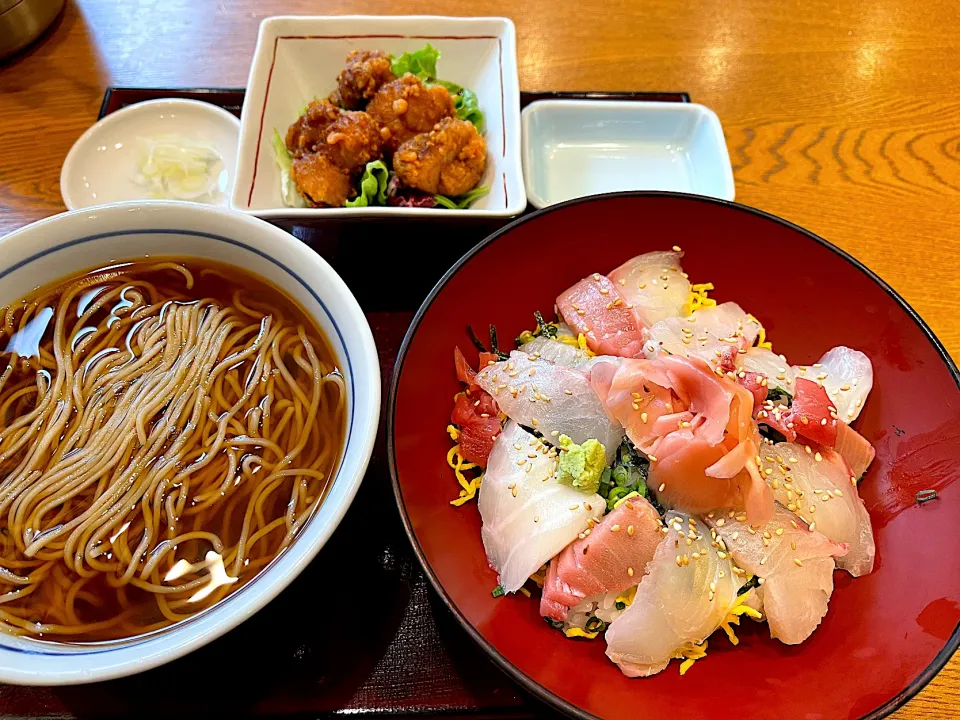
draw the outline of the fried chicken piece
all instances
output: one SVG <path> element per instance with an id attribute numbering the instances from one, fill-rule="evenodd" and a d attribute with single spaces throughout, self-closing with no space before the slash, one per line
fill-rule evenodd
<path id="1" fill-rule="evenodd" d="M 458 196 L 469 192 L 480 182 L 486 167 L 486 142 L 472 123 L 454 118 L 445 118 L 431 131 L 417 135 L 400 146 L 393 159 L 393 167 L 399 179 L 407 185 L 431 194 Z"/>
<path id="2" fill-rule="evenodd" d="M 328 128 L 322 144 L 317 144 L 316 151 L 327 155 L 338 167 L 350 173 L 361 173 L 366 164 L 381 157 L 382 153 L 382 142 L 380 128 L 370 115 L 361 111 L 344 111 Z"/>
<path id="3" fill-rule="evenodd" d="M 351 50 L 346 59 L 346 66 L 342 69 L 337 78 L 338 89 L 331 97 L 332 101 L 337 103 L 344 108 L 353 110 L 360 109 L 374 96 L 381 86 L 395 79 L 389 56 L 380 50 Z"/>
<path id="4" fill-rule="evenodd" d="M 315 100 L 308 105 L 306 110 L 288 129 L 286 136 L 286 145 L 289 151 L 295 155 L 304 152 L 313 152 L 316 145 L 323 142 L 327 134 L 327 130 L 337 119 L 341 113 L 340 109 L 325 100 Z"/>
<path id="5" fill-rule="evenodd" d="M 342 207 L 354 193 L 353 181 L 350 173 L 337 165 L 325 152 L 302 153 L 293 159 L 292 175 L 297 188 L 312 206 Z"/>
<path id="6" fill-rule="evenodd" d="M 401 144 L 419 134 L 428 131 L 441 120 L 455 115 L 453 100 L 448 91 L 440 86 L 426 87 L 418 77 L 408 73 L 402 77 L 382 86 L 367 106 L 367 111 L 384 129 L 384 150 L 386 155 L 392 155 Z"/>

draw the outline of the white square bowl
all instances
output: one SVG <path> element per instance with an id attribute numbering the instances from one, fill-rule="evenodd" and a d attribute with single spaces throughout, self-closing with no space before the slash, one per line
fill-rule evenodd
<path id="1" fill-rule="evenodd" d="M 527 208 L 520 159 L 520 120 L 515 28 L 511 20 L 504 18 L 460 18 L 433 16 L 360 16 L 312 17 L 278 16 L 262 21 L 242 111 L 236 177 L 230 207 L 264 218 L 314 218 L 356 216 L 512 217 Z M 337 76 L 350 49 L 378 49 L 394 55 L 422 48 L 428 42 L 439 50 L 438 76 L 473 90 L 486 117 L 487 169 L 480 185 L 491 185 L 491 192 L 464 210 L 387 207 L 345 208 L 288 208 L 282 201 L 279 170 L 273 156 L 271 140 L 275 127 L 282 136 L 310 99 L 327 97 L 335 88 Z"/>
<path id="2" fill-rule="evenodd" d="M 734 200 L 734 183 L 731 165 L 720 121 L 713 111 L 699 104 L 628 101 L 547 100 L 532 103 L 522 113 L 523 167 L 526 191 L 530 203 L 539 208 L 586 195 L 629 190 L 667 190 L 705 195 L 728 200 Z"/>

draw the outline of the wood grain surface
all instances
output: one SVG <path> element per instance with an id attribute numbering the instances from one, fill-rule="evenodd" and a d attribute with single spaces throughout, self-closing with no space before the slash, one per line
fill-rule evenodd
<path id="1" fill-rule="evenodd" d="M 642 0 L 612 2 L 601 0 L 507 2 L 503 0 L 326 0 L 71 0 L 65 13 L 39 45 L 0 66 L 0 234 L 63 209 L 58 186 L 61 164 L 72 143 L 95 119 L 105 88 L 110 85 L 165 87 L 245 85 L 259 20 L 273 14 L 413 13 L 509 15 L 517 25 L 521 87 L 525 90 L 684 90 L 717 112 L 724 126 L 735 172 L 737 200 L 770 211 L 816 232 L 853 254 L 890 283 L 922 315 L 956 358 L 960 355 L 960 4 L 955 0 Z M 960 661 L 957 657 L 922 694 L 894 716 L 899 719 L 960 717 Z"/>

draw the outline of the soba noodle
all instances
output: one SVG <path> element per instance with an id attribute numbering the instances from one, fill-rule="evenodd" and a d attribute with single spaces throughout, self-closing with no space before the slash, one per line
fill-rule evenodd
<path id="1" fill-rule="evenodd" d="M 345 407 L 344 383 L 318 330 L 292 301 L 264 282 L 225 265 L 139 261 L 84 274 L 0 310 L 8 364 L 0 375 L 0 630 L 61 641 L 95 641 L 127 637 L 156 630 L 208 608 L 251 579 L 289 545 L 322 500 L 342 449 Z"/>

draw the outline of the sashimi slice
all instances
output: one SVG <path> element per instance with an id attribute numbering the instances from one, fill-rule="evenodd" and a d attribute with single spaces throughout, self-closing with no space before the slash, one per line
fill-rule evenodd
<path id="1" fill-rule="evenodd" d="M 538 337 L 520 347 L 523 352 L 567 367 L 576 368 L 590 361 L 592 357 L 578 347 L 547 337 Z"/>
<path id="2" fill-rule="evenodd" d="M 793 385 L 795 377 L 795 371 L 787 362 L 785 358 L 766 348 L 751 347 L 737 356 L 736 365 L 738 371 L 755 372 L 767 378 L 767 385 L 768 389 L 778 388 L 792 395 L 794 392 Z"/>
<path id="3" fill-rule="evenodd" d="M 658 673 L 666 667 L 672 658 L 681 658 L 701 644 L 724 623 L 737 601 L 737 592 L 742 582 L 734 573 L 732 564 L 728 556 L 721 558 L 705 530 L 689 523 L 688 516 L 670 513 L 667 520 L 668 533 L 658 547 L 638 588 L 634 601 L 606 630 L 607 655 L 628 677 L 644 677 Z"/>
<path id="4" fill-rule="evenodd" d="M 606 509 L 605 502 L 599 495 L 582 493 L 556 481 L 556 451 L 513 422 L 509 422 L 494 444 L 480 490 L 479 507 L 482 520 L 481 536 L 488 560 L 500 577 L 500 584 L 506 592 L 516 592 L 532 574 L 574 540 Z"/>
<path id="5" fill-rule="evenodd" d="M 492 449 L 495 439 L 501 430 L 501 423 L 497 406 L 491 396 L 477 387 L 470 395 L 462 394 L 458 396 L 451 414 L 451 422 L 460 428 L 459 438 L 460 454 L 466 461 L 475 463 L 482 467 L 486 465 L 488 457 Z"/>
<path id="6" fill-rule="evenodd" d="M 839 346 L 827 351 L 814 366 L 799 366 L 794 368 L 798 377 L 804 377 L 815 381 L 823 386 L 837 410 L 838 417 L 848 423 L 856 419 L 866 401 L 873 384 L 873 372 L 871 360 L 862 352 L 843 346 Z"/>
<path id="7" fill-rule="evenodd" d="M 627 357 L 634 357 L 642 352 L 643 344 L 641 330 L 630 304 L 623 299 L 616 286 L 605 276 L 596 274 L 582 280 L 561 294 L 556 301 L 557 309 L 567 323 L 578 333 L 583 334 L 590 349 L 596 353 Z"/>
<path id="8" fill-rule="evenodd" d="M 834 448 L 841 456 L 850 468 L 852 476 L 860 479 L 875 457 L 876 451 L 869 441 L 842 421 L 838 427 L 836 442 Z"/>
<path id="9" fill-rule="evenodd" d="M 758 591 L 772 636 L 787 644 L 798 644 L 806 640 L 818 626 L 826 613 L 833 586 L 834 558 L 846 555 L 847 545 L 833 542 L 817 531 L 812 531 L 792 513 L 778 506 L 771 521 L 758 528 L 751 526 L 743 515 L 728 516 L 721 513 L 705 520 L 723 542 L 722 546 L 731 554 L 739 568 L 764 580 Z"/>
<path id="10" fill-rule="evenodd" d="M 608 463 L 612 458 L 623 437 L 623 428 L 608 416 L 600 399 L 593 390 L 587 376 L 577 370 L 539 358 L 534 358 L 522 351 L 513 351 L 508 360 L 485 367 L 477 376 L 477 383 L 495 399 L 500 409 L 510 418 L 521 425 L 535 429 L 550 440 L 563 433 L 580 445 L 591 437 L 603 444 L 606 450 Z"/>
<path id="11" fill-rule="evenodd" d="M 540 614 L 558 621 L 565 621 L 568 609 L 580 603 L 584 598 L 608 592 L 620 592 L 637 584 L 662 537 L 659 513 L 646 499 L 638 497 L 626 501 L 603 518 L 601 522 L 584 532 L 584 536 L 565 548 L 550 564 L 543 590 Z"/>
<path id="12" fill-rule="evenodd" d="M 764 476 L 772 489 L 777 502 L 796 514 L 813 528 L 835 542 L 848 544 L 849 552 L 837 561 L 837 565 L 856 577 L 870 573 L 873 567 L 875 552 L 875 544 L 869 515 L 857 492 L 855 476 L 839 454 L 830 448 L 816 450 L 798 443 L 778 443 L 773 445 L 762 445 L 760 453 Z"/>
<path id="13" fill-rule="evenodd" d="M 760 324 L 749 316 L 735 303 L 728 302 L 712 307 L 700 308 L 687 317 L 673 317 L 662 320 L 649 328 L 643 349 L 646 356 L 651 359 L 664 352 L 674 355 L 699 358 L 707 362 L 714 369 L 719 368 L 726 372 L 735 370 L 738 353 L 752 346 L 758 335 Z"/>
<path id="14" fill-rule="evenodd" d="M 608 274 L 609 279 L 617 286 L 625 302 L 633 306 L 633 310 L 642 327 L 649 327 L 666 318 L 680 316 L 688 300 L 691 286 L 688 280 L 683 276 L 680 264 L 683 252 L 669 251 L 654 251 L 632 258 Z"/>
<path id="15" fill-rule="evenodd" d="M 792 426 L 796 433 L 816 442 L 831 447 L 836 443 L 838 424 L 836 409 L 823 387 L 803 377 L 797 377 L 795 384 L 795 395 L 790 408 L 783 415 L 788 427 Z"/>
<path id="16" fill-rule="evenodd" d="M 625 427 L 628 437 L 650 460 L 650 486 L 665 506 L 699 514 L 720 507 L 746 508 L 751 520 L 758 523 L 768 520 L 773 508 L 773 499 L 769 489 L 760 477 L 755 461 L 759 439 L 756 424 L 751 417 L 753 402 L 751 394 L 726 377 L 718 377 L 703 361 L 673 356 L 663 356 L 653 361 L 622 359 L 617 366 L 599 363 L 591 369 L 591 382 L 610 413 Z"/>

